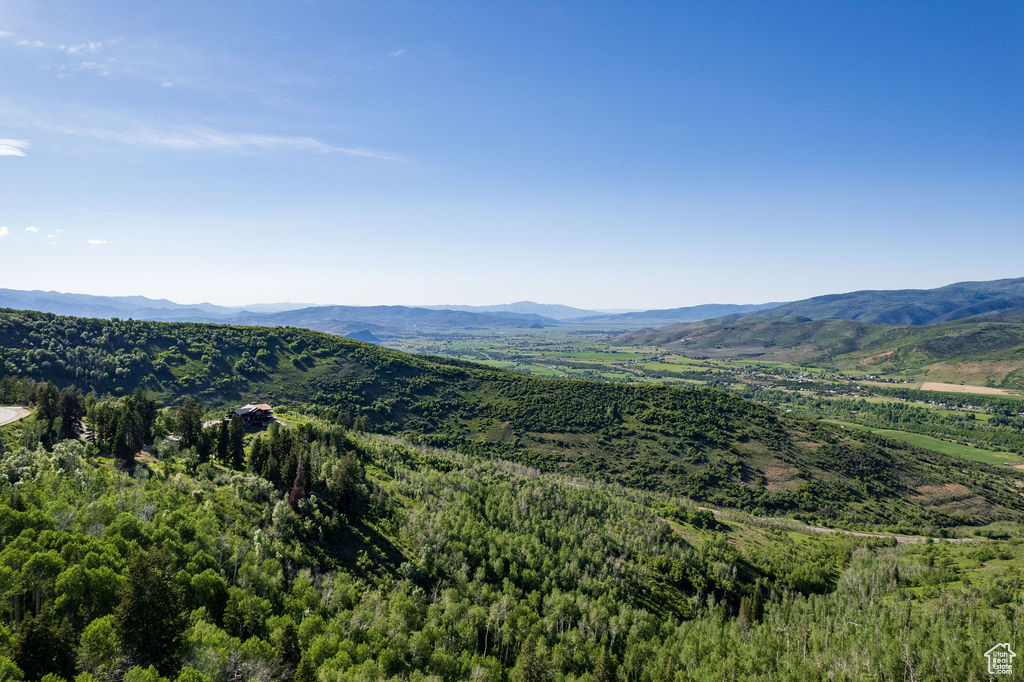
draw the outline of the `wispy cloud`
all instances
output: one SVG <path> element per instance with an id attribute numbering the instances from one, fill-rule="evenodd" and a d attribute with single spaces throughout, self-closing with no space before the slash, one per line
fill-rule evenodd
<path id="1" fill-rule="evenodd" d="M 352 157 L 390 161 L 404 161 L 405 157 L 399 154 L 372 148 L 338 145 L 310 136 L 283 135 L 268 133 L 231 131 L 208 126 L 171 126 L 151 125 L 146 122 L 126 119 L 123 115 L 102 111 L 80 112 L 71 119 L 60 121 L 7 104 L 0 100 L 0 116 L 7 124 L 21 128 L 33 128 L 49 133 L 74 136 L 145 148 L 157 148 L 181 151 L 216 151 L 223 152 L 276 151 L 334 154 Z M 27 147 L 29 143 L 16 140 L 0 140 L 0 142 L 15 142 Z"/>
<path id="2" fill-rule="evenodd" d="M 388 53 L 387 54 L 388 57 L 395 58 L 402 56 L 405 52 L 404 48 L 401 48 Z"/>
<path id="3" fill-rule="evenodd" d="M 4 238 L 8 236 L 9 236 L 10 233 L 8 228 L 5 224 L 4 226 L 0 226 L 0 238 Z"/>
<path id="4" fill-rule="evenodd" d="M 25 232 L 35 233 L 39 232 L 39 228 L 36 226 L 29 226 L 25 228 Z"/>
<path id="5" fill-rule="evenodd" d="M 69 55 L 84 54 L 92 54 L 100 51 L 103 46 L 102 41 L 87 41 L 70 43 L 45 41 L 34 39 L 18 38 L 15 34 L 5 31 L 0 31 L 0 39 L 5 40 L 19 47 L 59 51 Z"/>
<path id="6" fill-rule="evenodd" d="M 12 139 L 6 138 L 0 138 L 0 157 L 5 156 L 13 156 L 22 157 L 26 156 L 26 150 L 31 146 L 29 142 L 25 140 Z"/>
<path id="7" fill-rule="evenodd" d="M 69 54 L 76 54 L 81 52 L 90 53 L 98 52 L 102 47 L 102 42 L 98 41 L 89 41 L 84 43 L 78 43 L 70 45 L 66 45 L 62 44 L 57 46 L 58 49 Z"/>
<path id="8" fill-rule="evenodd" d="M 46 237 L 48 244 L 55 245 L 60 237 L 64 231 L 63 229 L 58 229 L 53 232 L 47 234 Z"/>
<path id="9" fill-rule="evenodd" d="M 51 124 L 36 121 L 37 126 L 52 132 L 87 137 L 141 147 L 160 148 L 185 151 L 200 150 L 228 151 L 271 150 L 323 153 L 391 161 L 402 160 L 402 156 L 374 149 L 339 146 L 309 136 L 294 136 L 226 131 L 207 127 L 167 128 L 163 129 L 140 126 L 100 126 Z"/>
<path id="10" fill-rule="evenodd" d="M 108 244 L 108 240 L 91 238 L 86 240 L 86 244 L 93 246 L 100 246 Z"/>

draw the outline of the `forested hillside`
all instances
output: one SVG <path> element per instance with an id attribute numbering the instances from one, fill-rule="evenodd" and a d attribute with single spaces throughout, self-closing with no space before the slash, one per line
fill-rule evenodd
<path id="1" fill-rule="evenodd" d="M 86 319 L 11 311 L 0 314 L 0 353 L 4 373 L 117 396 L 141 387 L 169 405 L 188 395 L 211 407 L 258 401 L 297 406 L 341 424 L 359 423 L 373 431 L 401 434 L 423 443 L 503 458 L 549 470 L 570 471 L 636 487 L 684 494 L 705 502 L 766 513 L 793 513 L 835 524 L 884 526 L 907 529 L 977 523 L 1021 516 L 1018 472 L 960 460 L 860 432 L 777 414 L 771 409 L 707 387 L 675 388 L 540 379 L 451 360 L 411 355 L 306 330 Z"/>
<path id="2" fill-rule="evenodd" d="M 740 515 L 718 519 L 677 499 L 534 470 L 520 465 L 356 434 L 314 420 L 273 430 L 253 440 L 244 464 L 200 463 L 178 444 L 159 441 L 151 456 L 121 472 L 96 446 L 77 440 L 58 441 L 51 450 L 16 447 L 0 455 L 0 674 L 6 680 L 122 680 L 138 682 L 434 680 L 648 682 L 694 679 L 821 679 L 833 674 L 849 679 L 981 679 L 976 654 L 1002 638 L 1021 617 L 1020 542 L 1005 535 L 973 544 L 897 548 L 891 540 L 820 535 Z M 297 460 L 293 485 L 275 483 L 258 472 L 259 451 L 271 459 L 288 452 Z"/>

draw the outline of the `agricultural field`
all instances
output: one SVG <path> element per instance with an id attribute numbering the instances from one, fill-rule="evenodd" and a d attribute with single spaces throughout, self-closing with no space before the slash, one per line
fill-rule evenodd
<path id="1" fill-rule="evenodd" d="M 954 384 L 939 382 L 923 382 L 921 386 L 921 390 L 930 391 L 959 393 L 969 393 L 987 395 L 1011 395 L 1008 391 L 992 387 L 961 384 Z"/>
<path id="2" fill-rule="evenodd" d="M 404 351 L 458 358 L 538 376 L 668 384 L 701 383 L 744 385 L 777 379 L 807 383 L 832 380 L 849 382 L 848 375 L 820 368 L 775 361 L 743 361 L 690 357 L 656 347 L 620 347 L 612 344 L 612 335 L 598 332 L 555 330 L 544 329 L 512 334 L 479 333 L 441 337 L 420 336 L 392 340 L 384 345 Z"/>

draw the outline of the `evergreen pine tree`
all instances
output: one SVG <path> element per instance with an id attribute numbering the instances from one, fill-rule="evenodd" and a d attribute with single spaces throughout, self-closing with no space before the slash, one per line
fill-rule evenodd
<path id="1" fill-rule="evenodd" d="M 140 444 L 136 439 L 136 433 L 131 422 L 131 417 L 127 410 L 122 410 L 118 418 L 117 427 L 115 432 L 113 453 L 117 466 L 126 471 L 133 471 L 135 466 L 135 454 L 140 450 Z"/>
<path id="2" fill-rule="evenodd" d="M 300 659 L 301 651 L 296 629 L 294 623 L 289 619 L 283 629 L 276 651 L 277 656 L 282 665 L 291 670 L 294 670 Z"/>
<path id="3" fill-rule="evenodd" d="M 257 474 L 261 474 L 266 461 L 266 452 L 262 438 L 258 437 L 253 440 L 248 463 L 248 470 Z"/>
<path id="4" fill-rule="evenodd" d="M 176 414 L 176 424 L 183 448 L 195 447 L 199 443 L 202 427 L 202 413 L 197 403 L 191 397 L 186 396 Z"/>
<path id="5" fill-rule="evenodd" d="M 81 432 L 81 422 L 85 415 L 85 409 L 82 403 L 81 393 L 75 387 L 67 387 L 61 391 L 58 406 L 58 411 L 61 422 L 61 428 L 59 436 L 61 439 L 78 438 Z"/>
<path id="6" fill-rule="evenodd" d="M 229 463 L 229 447 L 230 443 L 229 424 L 228 420 L 220 420 L 216 451 L 218 461 L 222 463 Z"/>
<path id="7" fill-rule="evenodd" d="M 350 517 L 358 515 L 363 505 L 365 488 L 365 473 L 357 458 L 351 452 L 347 452 L 338 462 L 334 464 L 331 477 L 328 486 L 335 498 L 338 509 Z"/>
<path id="8" fill-rule="evenodd" d="M 153 664 L 163 675 L 170 675 L 178 665 L 184 641 L 184 634 L 187 623 L 182 612 L 182 598 L 178 586 L 172 578 L 173 563 L 166 554 L 158 550 L 148 552 L 140 550 L 132 558 L 128 566 L 125 586 L 122 591 L 121 600 L 114 612 L 115 627 L 126 652 L 133 663 L 146 667 Z"/>
<path id="9" fill-rule="evenodd" d="M 45 607 L 39 615 L 26 617 L 19 627 L 12 648 L 12 657 L 28 680 L 38 680 L 50 673 L 70 678 L 74 675 L 75 663 L 74 651 L 70 642 L 66 626 L 55 621 L 49 607 Z"/>
<path id="10" fill-rule="evenodd" d="M 521 649 L 515 665 L 510 674 L 509 678 L 511 682 L 550 682 L 553 678 L 553 668 L 546 648 L 532 633 L 524 643 Z"/>
<path id="11" fill-rule="evenodd" d="M 244 426 L 241 419 L 236 418 L 231 420 L 229 432 L 229 456 L 232 467 L 237 470 L 242 470 L 244 466 Z"/>
<path id="12" fill-rule="evenodd" d="M 272 483 L 276 489 L 280 490 L 282 486 L 281 473 L 279 463 L 272 452 L 266 461 L 261 474 L 263 478 Z"/>
<path id="13" fill-rule="evenodd" d="M 294 678 L 294 682 L 317 682 L 316 669 L 308 655 L 303 655 L 296 670 Z"/>
<path id="14" fill-rule="evenodd" d="M 298 461 L 301 455 L 298 451 L 299 447 L 297 443 L 289 447 L 289 449 L 281 460 L 281 485 L 286 486 L 293 481 L 298 467 Z"/>

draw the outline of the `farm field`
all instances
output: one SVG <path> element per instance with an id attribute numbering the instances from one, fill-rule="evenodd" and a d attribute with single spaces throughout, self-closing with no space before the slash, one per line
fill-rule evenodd
<path id="1" fill-rule="evenodd" d="M 1015 465 L 1024 463 L 1024 457 L 1012 453 L 991 451 L 926 435 L 894 429 L 870 428 L 854 422 L 835 420 L 829 420 L 835 423 L 850 427 L 865 429 L 882 436 L 904 442 L 914 446 L 936 451 L 956 457 L 997 465 Z"/>
<path id="2" fill-rule="evenodd" d="M 685 356 L 656 347 L 619 347 L 611 343 L 612 335 L 607 333 L 578 331 L 555 330 L 529 330 L 515 334 L 467 334 L 453 338 L 432 338 L 424 336 L 397 339 L 384 344 L 396 349 L 425 354 L 438 355 L 494 365 L 526 374 L 581 379 L 601 378 L 629 382 L 648 382 L 668 384 L 697 381 L 708 383 L 722 382 L 740 384 L 755 376 L 822 380 L 833 377 L 847 382 L 847 375 L 827 369 L 775 361 L 740 361 Z"/>
<path id="3" fill-rule="evenodd" d="M 1024 458 L 1011 453 L 1001 452 L 993 452 L 967 445 L 956 443 L 925 435 L 890 429 L 871 429 L 876 433 L 890 438 L 894 438 L 915 446 L 937 451 L 954 456 L 992 464 L 1005 464 L 1009 463 L 1018 464 L 1024 462 Z"/>
<path id="4" fill-rule="evenodd" d="M 1002 389 L 991 387 L 960 384 L 955 384 L 939 382 L 923 382 L 921 386 L 921 390 L 928 391 L 934 391 L 956 393 L 969 393 L 985 395 L 1010 395 L 1010 392 Z"/>

